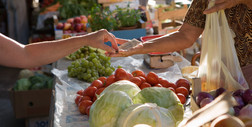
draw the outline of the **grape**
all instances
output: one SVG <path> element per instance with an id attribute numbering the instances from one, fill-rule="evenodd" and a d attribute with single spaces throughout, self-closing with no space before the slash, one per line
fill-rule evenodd
<path id="1" fill-rule="evenodd" d="M 110 57 L 108 57 L 101 53 L 99 50 L 85 46 L 81 48 L 74 53 L 73 53 L 68 56 L 73 60 L 74 60 L 68 68 L 67 67 L 68 72 L 68 76 L 89 82 L 91 82 L 97 79 L 102 76 L 108 76 L 112 74 L 115 69 L 115 68 L 111 66 Z"/>

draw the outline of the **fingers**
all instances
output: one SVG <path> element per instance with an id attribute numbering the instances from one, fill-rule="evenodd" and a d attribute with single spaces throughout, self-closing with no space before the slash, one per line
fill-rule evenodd
<path id="1" fill-rule="evenodd" d="M 102 49 L 110 53 L 116 53 L 116 51 L 118 51 L 113 48 L 109 46 L 104 44 L 105 45 L 99 48 Z"/>
<path id="2" fill-rule="evenodd" d="M 227 8 L 227 4 L 228 6 L 227 2 L 222 2 L 224 3 L 217 4 L 211 8 L 210 9 L 206 9 L 203 13 L 205 14 L 209 14 L 223 9 Z"/>
<path id="3" fill-rule="evenodd" d="M 109 41 L 110 41 L 112 45 L 112 49 L 113 47 L 117 52 L 119 50 L 116 40 L 116 38 L 113 34 L 109 33 L 109 37 L 110 37 Z"/>
<path id="4" fill-rule="evenodd" d="M 130 41 L 130 40 L 118 38 L 116 38 L 118 44 L 122 44 L 127 42 Z"/>

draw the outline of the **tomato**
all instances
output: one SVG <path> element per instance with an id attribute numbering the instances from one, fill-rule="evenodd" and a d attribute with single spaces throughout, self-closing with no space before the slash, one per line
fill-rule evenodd
<path id="1" fill-rule="evenodd" d="M 84 90 L 84 94 L 82 95 L 87 96 L 88 96 L 92 98 L 93 98 L 97 89 L 95 86 L 90 86 Z"/>
<path id="2" fill-rule="evenodd" d="M 158 77 L 159 78 L 157 74 L 154 72 L 149 72 L 147 75 L 146 80 L 149 84 L 154 85 L 159 83 Z"/>
<path id="3" fill-rule="evenodd" d="M 83 97 L 84 90 L 82 89 L 78 91 L 77 92 L 78 95 L 82 95 Z"/>
<path id="4" fill-rule="evenodd" d="M 175 89 L 172 87 L 168 87 L 168 89 L 169 89 L 175 93 Z"/>
<path id="5" fill-rule="evenodd" d="M 142 76 L 137 76 L 142 80 L 142 84 L 144 82 L 146 82 L 146 78 Z"/>
<path id="6" fill-rule="evenodd" d="M 116 81 L 115 76 L 116 75 L 110 75 L 107 79 L 105 84 L 105 88 L 106 87 L 110 85 Z"/>
<path id="7" fill-rule="evenodd" d="M 160 84 L 157 84 L 152 87 L 164 87 Z"/>
<path id="8" fill-rule="evenodd" d="M 100 95 L 103 91 L 105 88 L 103 87 L 98 89 L 97 90 L 95 93 L 96 95 Z"/>
<path id="9" fill-rule="evenodd" d="M 186 98 L 183 94 L 179 93 L 177 93 L 177 96 L 182 104 L 184 104 L 186 102 Z"/>
<path id="10" fill-rule="evenodd" d="M 151 85 L 149 83 L 145 82 L 140 85 L 140 89 L 145 89 L 143 88 L 151 87 Z"/>
<path id="11" fill-rule="evenodd" d="M 123 80 L 128 80 L 129 79 L 128 74 L 128 72 L 122 68 L 118 68 L 115 72 L 115 77 L 116 81 Z"/>
<path id="12" fill-rule="evenodd" d="M 128 77 L 127 81 L 128 80 L 129 80 L 133 78 L 133 75 L 131 73 L 127 73 Z"/>
<path id="13" fill-rule="evenodd" d="M 134 77 L 131 79 L 129 80 L 134 83 L 138 86 L 140 86 L 142 84 L 142 80 L 138 77 Z"/>
<path id="14" fill-rule="evenodd" d="M 176 85 L 173 83 L 171 83 L 164 79 L 160 79 L 162 80 L 159 80 L 159 82 L 162 86 L 166 88 L 170 87 L 174 87 L 172 88 L 176 89 Z"/>
<path id="15" fill-rule="evenodd" d="M 186 98 L 189 94 L 189 93 L 187 89 L 188 88 L 186 88 L 182 86 L 180 87 L 179 87 L 175 89 L 176 93 L 182 93 Z"/>
<path id="16" fill-rule="evenodd" d="M 141 76 L 145 78 L 146 76 L 144 72 L 140 70 L 136 70 L 131 73 L 133 76 L 133 77 L 137 77 Z"/>
<path id="17" fill-rule="evenodd" d="M 91 85 L 92 86 L 94 86 L 98 89 L 104 86 L 102 82 L 103 81 L 101 81 L 97 79 L 98 80 L 94 80 Z"/>
<path id="18" fill-rule="evenodd" d="M 86 114 L 89 116 L 90 109 L 92 105 L 91 105 L 87 107 L 86 110 Z"/>
<path id="19" fill-rule="evenodd" d="M 75 104 L 78 105 L 81 100 L 83 96 L 81 95 L 77 95 L 79 96 L 76 96 L 75 100 Z"/>
<path id="20" fill-rule="evenodd" d="M 103 76 L 104 77 L 99 77 L 98 80 L 102 81 L 103 85 L 105 85 L 105 83 L 107 79 L 107 78 Z"/>
<path id="21" fill-rule="evenodd" d="M 180 79 L 175 82 L 177 83 L 175 83 L 177 87 L 182 87 L 180 86 L 186 87 L 189 92 L 190 88 L 190 82 L 186 79 Z"/>
<path id="22" fill-rule="evenodd" d="M 92 99 L 93 103 L 94 102 L 97 100 L 97 96 L 94 96 Z"/>
<path id="23" fill-rule="evenodd" d="M 78 106 L 78 110 L 79 108 L 80 113 L 85 114 L 86 114 L 86 109 L 87 107 L 92 105 L 94 103 L 92 101 L 88 100 L 84 100 L 80 102 Z"/>

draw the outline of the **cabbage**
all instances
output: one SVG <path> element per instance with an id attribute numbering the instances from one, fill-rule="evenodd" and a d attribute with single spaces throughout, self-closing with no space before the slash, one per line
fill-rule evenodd
<path id="1" fill-rule="evenodd" d="M 107 92 L 110 92 L 115 90 L 122 91 L 128 94 L 130 98 L 133 98 L 137 93 L 141 91 L 141 89 L 135 84 L 127 80 L 121 80 L 119 81 L 118 81 L 110 85 L 105 89 L 104 90 L 100 95 L 100 96 Z"/>
<path id="2" fill-rule="evenodd" d="M 176 94 L 174 92 L 167 88 L 159 87 L 147 87 L 149 88 L 145 88 L 140 92 L 133 98 L 133 103 L 136 104 L 152 103 L 156 103 L 158 106 L 169 109 L 170 111 L 173 115 L 177 122 L 178 124 L 181 120 L 182 122 L 184 112 L 184 108 Z"/>
<path id="3" fill-rule="evenodd" d="M 17 80 L 17 81 L 15 85 L 14 90 L 18 91 L 22 91 L 29 90 L 32 84 L 31 83 L 28 78 L 24 78 Z"/>
<path id="4" fill-rule="evenodd" d="M 133 104 L 132 100 L 125 92 L 119 91 L 111 91 L 105 93 L 96 100 L 92 105 L 90 110 L 89 123 L 91 127 L 114 127 L 119 116 L 122 111 L 127 108 L 131 105 Z"/>
<path id="5" fill-rule="evenodd" d="M 117 123 L 117 127 L 132 127 L 138 125 L 142 125 L 154 127 L 175 127 L 176 125 L 176 121 L 173 117 L 173 115 L 168 111 L 170 110 L 160 107 L 153 103 L 146 103 L 144 104 L 135 104 L 129 107 L 122 112 L 118 119 Z"/>

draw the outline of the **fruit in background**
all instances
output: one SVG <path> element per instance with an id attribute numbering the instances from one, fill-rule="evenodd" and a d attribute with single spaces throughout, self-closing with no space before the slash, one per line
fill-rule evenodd
<path id="1" fill-rule="evenodd" d="M 79 17 L 75 17 L 74 19 L 74 23 L 78 23 L 76 24 L 81 23 L 81 18 Z"/>
<path id="2" fill-rule="evenodd" d="M 84 24 L 88 22 L 88 18 L 84 15 L 82 15 L 80 16 L 81 20 L 81 24 L 82 23 Z"/>
<path id="3" fill-rule="evenodd" d="M 200 103 L 203 99 L 208 98 L 212 99 L 213 101 L 214 97 L 212 95 L 206 92 L 200 92 L 196 97 L 196 102 L 199 106 L 200 104 Z"/>
<path id="4" fill-rule="evenodd" d="M 159 83 L 159 79 L 157 74 L 156 73 L 151 71 L 151 72 L 148 73 L 146 77 L 146 80 L 149 84 L 154 85 Z"/>
<path id="5" fill-rule="evenodd" d="M 210 98 L 206 98 L 204 99 L 200 102 L 200 108 L 201 108 L 210 103 L 214 100 Z"/>
<path id="6" fill-rule="evenodd" d="M 64 26 L 63 30 L 70 30 L 71 26 L 71 24 L 69 23 L 64 23 Z"/>
<path id="7" fill-rule="evenodd" d="M 67 18 L 67 23 L 71 23 L 69 24 L 74 23 L 74 18 L 69 18 L 68 20 Z"/>
<path id="8" fill-rule="evenodd" d="M 190 88 L 190 82 L 186 79 L 181 79 L 177 80 L 175 84 L 176 84 L 177 87 L 181 87 L 182 86 L 186 87 L 189 92 Z"/>
<path id="9" fill-rule="evenodd" d="M 186 98 L 183 94 L 179 93 L 176 94 L 182 104 L 184 104 L 186 102 Z"/>
<path id="10" fill-rule="evenodd" d="M 62 23 L 58 23 L 56 27 L 56 29 L 63 29 L 64 28 L 64 24 Z"/>
<path id="11" fill-rule="evenodd" d="M 74 29 L 75 31 L 80 32 L 81 32 L 81 31 L 83 28 L 83 24 L 79 23 L 77 24 L 75 24 Z"/>
<path id="12" fill-rule="evenodd" d="M 128 80 L 129 79 L 128 74 L 128 72 L 122 68 L 117 68 L 119 69 L 116 69 L 115 73 L 115 77 L 116 81 L 123 80 Z"/>
<path id="13" fill-rule="evenodd" d="M 242 96 L 243 100 L 244 100 L 245 104 L 252 104 L 252 89 L 249 89 L 245 90 Z"/>
<path id="14" fill-rule="evenodd" d="M 215 97 L 217 97 L 222 94 L 222 93 L 226 91 L 226 89 L 221 87 L 222 88 L 218 88 L 216 91 L 216 93 Z"/>

